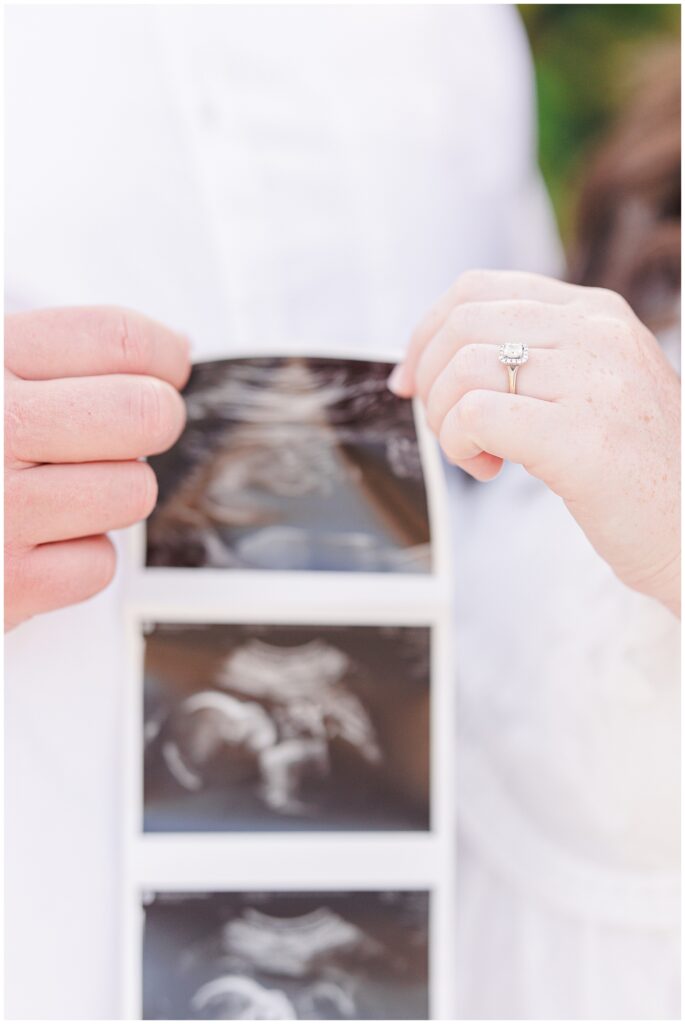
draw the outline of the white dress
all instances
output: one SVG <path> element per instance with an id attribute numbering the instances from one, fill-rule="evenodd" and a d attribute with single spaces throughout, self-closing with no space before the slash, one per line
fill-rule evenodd
<path id="1" fill-rule="evenodd" d="M 220 355 L 270 338 L 339 348 L 347 343 L 402 350 L 415 319 L 461 270 L 473 265 L 558 270 L 558 248 L 534 162 L 532 74 L 523 34 L 512 7 L 72 7 L 11 9 L 7 16 L 7 291 L 10 308 L 101 302 L 129 305 L 191 333 L 198 356 Z M 465 1017 L 677 1016 L 677 630 L 667 611 L 621 587 L 591 550 L 559 501 L 513 466 L 497 482 L 480 487 L 453 473 L 459 689 L 459 945 L 454 958 L 461 991 L 455 1013 Z M 117 583 L 93 601 L 25 624 L 8 637 L 6 720 L 7 1016 L 17 1018 L 100 1018 L 120 1015 L 118 909 L 121 748 L 121 634 Z M 517 545 L 498 540 L 503 519 L 517 521 Z"/>
<path id="2" fill-rule="evenodd" d="M 625 588 L 594 552 L 560 500 L 513 465 L 487 488 L 454 480 L 455 558 L 460 579 L 457 614 L 459 703 L 457 803 L 460 823 L 458 971 L 461 1015 L 473 1017 L 658 1019 L 678 1016 L 680 975 L 678 927 L 680 688 L 678 623 L 662 606 Z"/>

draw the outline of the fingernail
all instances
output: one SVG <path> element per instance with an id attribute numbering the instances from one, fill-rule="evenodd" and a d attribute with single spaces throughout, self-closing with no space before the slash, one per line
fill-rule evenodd
<path id="1" fill-rule="evenodd" d="M 399 397 L 408 397 L 409 393 L 409 382 L 407 370 L 403 363 L 399 363 L 393 370 L 387 382 L 387 386 L 389 390 Z"/>

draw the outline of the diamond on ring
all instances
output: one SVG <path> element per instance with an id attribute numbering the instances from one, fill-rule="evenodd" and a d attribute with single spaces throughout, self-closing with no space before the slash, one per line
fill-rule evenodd
<path id="1" fill-rule="evenodd" d="M 513 343 L 505 343 L 499 346 L 498 358 L 500 362 L 507 366 L 519 366 L 523 364 L 528 360 L 529 354 L 528 346 L 522 343 Z"/>

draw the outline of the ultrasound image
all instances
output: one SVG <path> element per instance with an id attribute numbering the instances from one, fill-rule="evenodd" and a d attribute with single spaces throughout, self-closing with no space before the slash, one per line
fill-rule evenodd
<path id="1" fill-rule="evenodd" d="M 145 643 L 144 722 L 144 830 L 152 832 L 182 832 L 244 830 L 426 830 L 429 826 L 430 631 L 426 628 L 397 627 L 158 624 L 148 628 Z"/>
<path id="2" fill-rule="evenodd" d="M 150 893 L 144 898 L 143 1019 L 247 1019 L 260 1020 L 397 1019 L 428 1020 L 428 931 L 429 897 L 427 892 L 201 893 Z"/>
<path id="3" fill-rule="evenodd" d="M 428 508 L 412 405 L 394 396 L 386 387 L 391 363 L 329 358 L 272 357 L 213 361 L 196 365 L 184 393 L 188 415 L 186 429 L 173 449 L 150 460 L 159 480 L 159 501 L 147 524 L 147 565 L 153 567 L 203 567 L 227 569 L 314 570 L 422 573 L 431 571 Z"/>

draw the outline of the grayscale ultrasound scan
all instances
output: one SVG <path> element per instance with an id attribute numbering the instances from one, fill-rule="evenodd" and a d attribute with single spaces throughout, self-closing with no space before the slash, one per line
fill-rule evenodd
<path id="1" fill-rule="evenodd" d="M 422 627 L 164 624 L 146 628 L 144 670 L 144 829 L 148 832 L 193 832 L 289 830 L 425 830 L 429 828 L 430 629 Z"/>
<path id="2" fill-rule="evenodd" d="M 302 1020 L 401 1019 L 428 1020 L 428 942 L 429 896 L 426 892 L 369 892 L 269 893 L 150 893 L 144 898 L 143 1019 Z"/>
<path id="3" fill-rule="evenodd" d="M 209 568 L 404 573 L 425 573 L 431 571 L 429 522 L 425 487 L 412 404 L 393 395 L 385 386 L 392 363 L 317 357 L 264 357 L 207 362 L 196 365 L 184 393 L 188 415 L 186 428 L 174 448 L 150 460 L 159 480 L 159 501 L 148 522 L 146 562 L 149 567 L 205 567 Z"/>

